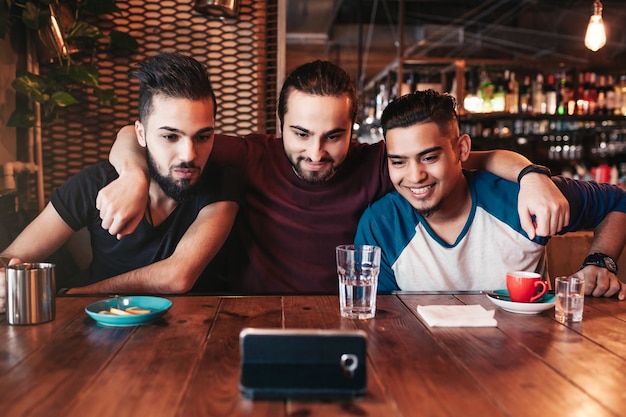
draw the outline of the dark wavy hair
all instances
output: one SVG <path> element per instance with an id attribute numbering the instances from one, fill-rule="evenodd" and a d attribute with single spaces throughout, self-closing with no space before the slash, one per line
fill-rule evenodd
<path id="1" fill-rule="evenodd" d="M 317 60 L 312 62 L 301 65 L 288 75 L 284 82 L 279 96 L 278 107 L 278 114 L 281 130 L 283 129 L 284 116 L 287 111 L 289 94 L 294 90 L 312 95 L 338 97 L 344 95 L 348 95 L 351 103 L 350 116 L 353 124 L 357 118 L 358 102 L 356 87 L 348 73 L 336 65 L 327 61 Z"/>
<path id="2" fill-rule="evenodd" d="M 138 103 L 140 121 L 144 121 L 152 111 L 152 103 L 154 95 L 161 95 L 173 98 L 183 98 L 196 101 L 208 98 L 212 99 L 214 106 L 214 117 L 217 113 L 217 104 L 215 96 L 206 67 L 193 58 L 175 52 L 173 53 L 162 53 L 145 59 L 137 64 L 135 69 L 130 71 L 129 77 L 140 80 Z"/>
<path id="3" fill-rule="evenodd" d="M 381 118 L 381 123 L 384 137 L 386 137 L 387 131 L 396 128 L 408 127 L 418 123 L 433 122 L 437 124 L 442 134 L 448 134 L 458 136 L 458 122 L 456 110 L 456 99 L 451 95 L 446 93 L 442 94 L 432 90 L 423 90 L 407 94 L 396 99 L 390 102 L 383 112 Z"/>

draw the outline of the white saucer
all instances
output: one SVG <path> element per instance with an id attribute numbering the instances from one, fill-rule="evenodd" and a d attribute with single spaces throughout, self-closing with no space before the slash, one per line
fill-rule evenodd
<path id="1" fill-rule="evenodd" d="M 553 307 L 555 303 L 555 298 L 554 294 L 545 294 L 540 300 L 532 303 L 524 303 L 501 300 L 487 294 L 488 299 L 497 306 L 506 311 L 521 314 L 537 314 Z M 492 293 L 503 295 L 508 297 L 508 291 L 505 289 L 501 290 L 496 290 Z"/>

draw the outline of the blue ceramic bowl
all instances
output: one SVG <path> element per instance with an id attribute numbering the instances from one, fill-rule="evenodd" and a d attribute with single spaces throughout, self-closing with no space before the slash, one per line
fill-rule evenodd
<path id="1" fill-rule="evenodd" d="M 98 323 L 104 326 L 117 327 L 125 327 L 136 326 L 152 322 L 161 317 L 167 312 L 172 305 L 172 303 L 169 299 L 151 296 L 125 296 L 117 298 L 111 298 L 98 301 L 88 305 L 85 309 L 86 313 Z M 118 300 L 120 309 L 126 309 L 130 307 L 137 307 L 151 311 L 150 313 L 128 316 L 122 316 L 106 314 L 100 314 L 99 311 L 107 311 L 112 307 L 117 308 Z"/>

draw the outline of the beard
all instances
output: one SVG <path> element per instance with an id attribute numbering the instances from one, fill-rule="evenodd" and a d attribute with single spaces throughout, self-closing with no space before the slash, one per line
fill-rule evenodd
<path id="1" fill-rule="evenodd" d="M 433 203 L 429 206 L 424 205 L 418 208 L 418 207 L 413 206 L 416 212 L 426 219 L 430 217 L 435 213 L 440 210 L 442 206 L 444 201 L 443 200 L 439 200 L 439 201 Z"/>
<path id="2" fill-rule="evenodd" d="M 167 196 L 179 203 L 195 193 L 198 187 L 198 182 L 194 184 L 191 184 L 191 180 L 187 178 L 181 179 L 177 181 L 173 179 L 171 175 L 164 176 L 159 171 L 156 163 L 152 157 L 147 146 L 146 149 L 146 153 L 148 166 L 151 178 L 156 182 Z M 179 165 L 175 168 L 198 168 L 195 164 L 184 162 Z"/>
<path id="3" fill-rule="evenodd" d="M 299 178 L 308 183 L 313 184 L 318 184 L 323 183 L 327 181 L 335 174 L 336 170 L 335 166 L 333 164 L 334 161 L 330 159 L 325 159 L 321 161 L 330 163 L 329 169 L 322 171 L 315 171 L 305 170 L 302 166 L 302 162 L 306 161 L 308 162 L 311 160 L 304 157 L 299 157 L 294 160 L 288 156 L 290 162 L 294 171 Z"/>
<path id="4" fill-rule="evenodd" d="M 435 205 L 430 207 L 425 208 L 415 209 L 419 214 L 425 218 L 427 218 L 431 217 L 434 213 L 440 209 L 441 205 L 441 203 L 439 203 Z"/>

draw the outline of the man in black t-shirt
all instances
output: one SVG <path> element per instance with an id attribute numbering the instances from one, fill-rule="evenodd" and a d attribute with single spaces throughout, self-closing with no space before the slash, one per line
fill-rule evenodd
<path id="1" fill-rule="evenodd" d="M 130 74 L 139 80 L 139 120 L 134 123 L 138 142 L 144 149 L 150 173 L 149 197 L 142 223 L 133 233 L 119 240 L 103 228 L 95 198 L 99 190 L 119 176 L 107 161 L 87 168 L 69 180 L 53 193 L 50 202 L 42 212 L 0 255 L 11 260 L 11 265 L 22 261 L 35 262 L 46 258 L 67 241 L 76 230 L 86 227 L 90 230 L 93 258 L 89 274 L 79 287 L 70 289 L 71 293 L 180 293 L 189 291 L 227 238 L 238 210 L 238 187 L 233 182 L 233 177 L 219 167 L 207 163 L 213 147 L 216 110 L 216 101 L 206 68 L 194 59 L 175 53 L 166 53 L 145 60 Z M 5 282 L 2 269 L 0 282 Z"/>

